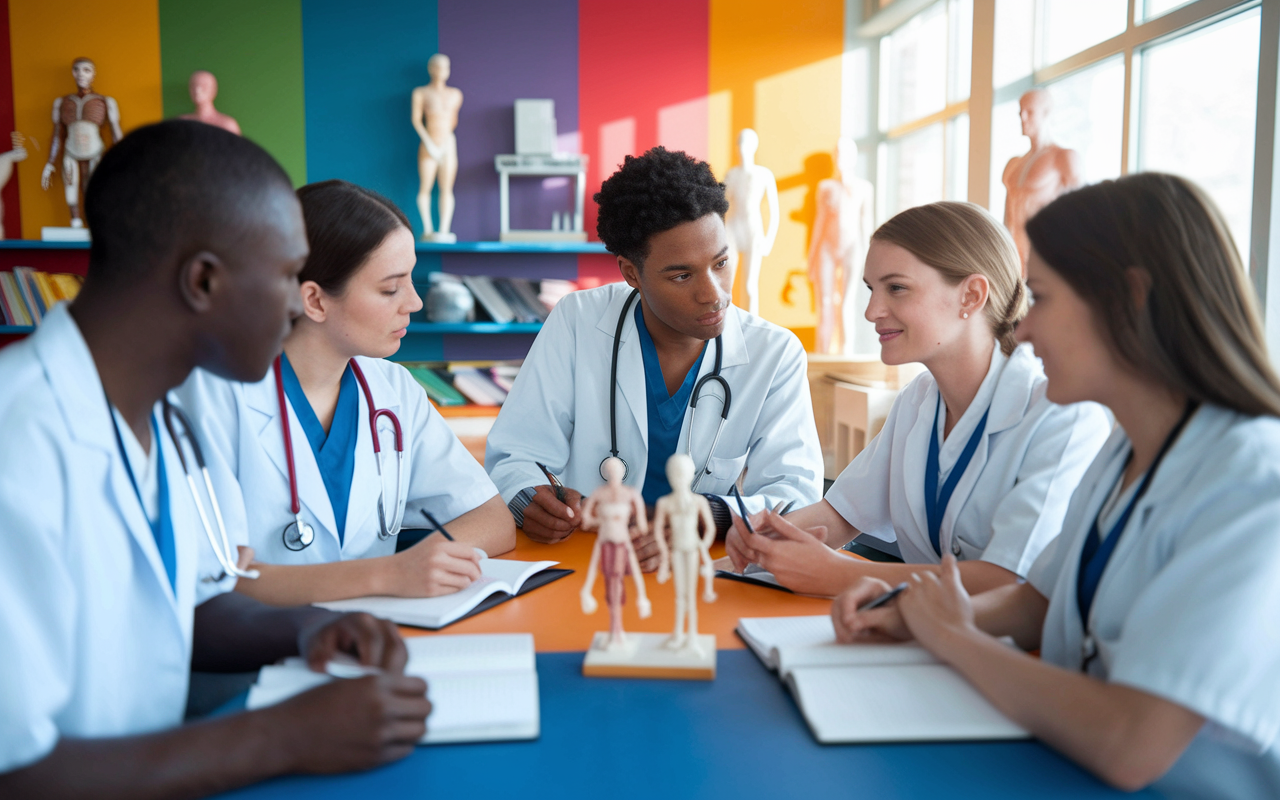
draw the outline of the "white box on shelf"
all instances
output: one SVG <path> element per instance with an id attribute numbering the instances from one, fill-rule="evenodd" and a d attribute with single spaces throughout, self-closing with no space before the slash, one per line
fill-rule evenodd
<path id="1" fill-rule="evenodd" d="M 516 99 L 515 104 L 515 148 L 517 154 L 549 155 L 554 152 L 557 132 L 553 99 Z"/>
<path id="2" fill-rule="evenodd" d="M 68 227 L 46 226 L 41 228 L 41 240 L 53 242 L 90 242 L 90 237 L 88 227 Z"/>

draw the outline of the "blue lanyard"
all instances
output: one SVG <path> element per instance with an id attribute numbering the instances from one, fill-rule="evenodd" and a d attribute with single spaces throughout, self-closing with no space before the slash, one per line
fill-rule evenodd
<path id="1" fill-rule="evenodd" d="M 158 520 L 152 521 L 149 517 L 118 426 L 114 412 L 109 404 L 108 410 L 111 417 L 116 439 L 125 468 L 142 510 L 144 518 L 147 518 L 163 563 L 171 587 L 176 593 L 176 559 L 174 531 L 170 511 L 169 493 L 163 453 L 158 427 L 153 414 L 151 418 L 151 425 L 153 432 L 153 446 L 157 448 Z"/>
<path id="2" fill-rule="evenodd" d="M 1147 490 L 1164 457 L 1198 406 L 1195 402 L 1189 402 L 1181 418 L 1166 438 L 1150 468 L 1146 472 L 1133 497 L 1104 540 L 1101 536 L 1099 522 L 1103 512 L 1100 508 L 1082 549 L 1077 577 L 1077 603 L 1082 623 L 1087 631 L 1089 615 L 1102 575 L 1136 506 Z M 1125 469 L 1132 458 L 1132 449 L 1125 461 Z M 1122 468 L 1118 482 L 1123 479 L 1124 468 Z"/>
<path id="3" fill-rule="evenodd" d="M 990 409 L 986 411 L 939 491 L 938 483 L 940 470 L 939 463 L 938 417 L 941 413 L 942 401 L 939 392 L 938 403 L 933 424 L 925 473 L 925 497 L 929 537 L 936 552 L 941 556 L 940 529 L 945 512 L 955 488 L 968 466 L 984 433 Z"/>

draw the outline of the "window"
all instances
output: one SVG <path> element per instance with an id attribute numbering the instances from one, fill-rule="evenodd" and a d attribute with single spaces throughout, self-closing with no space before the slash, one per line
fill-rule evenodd
<path id="1" fill-rule="evenodd" d="M 1208 192 L 1224 214 L 1241 255 L 1247 263 L 1250 244 L 1257 86 L 1259 65 L 1260 13 L 1256 8 L 1202 30 L 1148 48 L 1141 53 L 1137 169 L 1174 172 L 1191 179 Z"/>
<path id="2" fill-rule="evenodd" d="M 1042 47 L 1041 66 L 1054 63 L 1125 32 L 1127 26 L 1128 0 L 1042 0 L 1043 23 L 1040 27 Z M 1012 0 L 1030 5 L 1032 0 Z"/>

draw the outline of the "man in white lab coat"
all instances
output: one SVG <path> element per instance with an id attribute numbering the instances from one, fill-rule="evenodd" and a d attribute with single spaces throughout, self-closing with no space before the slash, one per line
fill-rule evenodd
<path id="1" fill-rule="evenodd" d="M 340 615 L 314 608 L 269 608 L 239 593 L 223 592 L 195 608 L 197 548 L 210 529 L 198 502 L 197 430 L 186 431 L 165 396 L 197 366 L 236 380 L 256 380 L 266 372 L 300 306 L 297 276 L 308 251 L 301 213 L 287 175 L 261 147 L 218 128 L 194 121 L 171 121 L 138 129 L 107 153 L 87 187 L 86 213 L 93 239 L 87 282 L 72 306 L 55 306 L 34 336 L 0 353 L 0 640 L 0 797 L 188 797 L 221 791 L 278 774 L 366 768 L 412 751 L 429 709 L 423 681 L 402 675 L 407 653 L 392 624 L 366 615 Z M 382 669 L 380 676 L 329 684 L 272 708 L 181 727 L 190 670 L 243 671 L 301 652 L 319 669 L 340 650 Z"/>
<path id="2" fill-rule="evenodd" d="M 734 276 L 723 219 L 727 208 L 724 191 L 705 162 L 659 147 L 627 160 L 597 193 L 599 238 L 616 258 L 625 282 L 569 294 L 557 304 L 536 340 L 488 438 L 485 467 L 527 535 L 540 542 L 561 541 L 578 526 L 580 498 L 601 484 L 600 463 L 613 454 L 627 463 L 626 484 L 640 488 L 649 507 L 670 491 L 665 475 L 666 460 L 675 452 L 690 453 L 696 465 L 694 490 L 708 496 L 721 534 L 730 527 L 729 490 L 738 483 L 748 511 L 815 502 L 821 497 L 822 461 L 808 388 L 806 355 L 794 334 L 730 304 Z M 645 570 L 656 569 L 658 550 L 651 540 L 639 543 L 638 554 Z M 540 464 L 565 485 L 552 487 Z"/>

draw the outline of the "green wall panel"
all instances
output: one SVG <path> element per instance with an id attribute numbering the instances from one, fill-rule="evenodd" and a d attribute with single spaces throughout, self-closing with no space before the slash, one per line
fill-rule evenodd
<path id="1" fill-rule="evenodd" d="M 218 78 L 219 92 L 215 105 L 219 110 L 236 118 L 245 136 L 262 145 L 285 167 L 296 187 L 306 183 L 306 145 L 301 8 L 299 0 L 159 0 L 164 115 L 168 118 L 193 111 L 187 88 L 190 73 L 200 69 L 211 71 Z"/>

